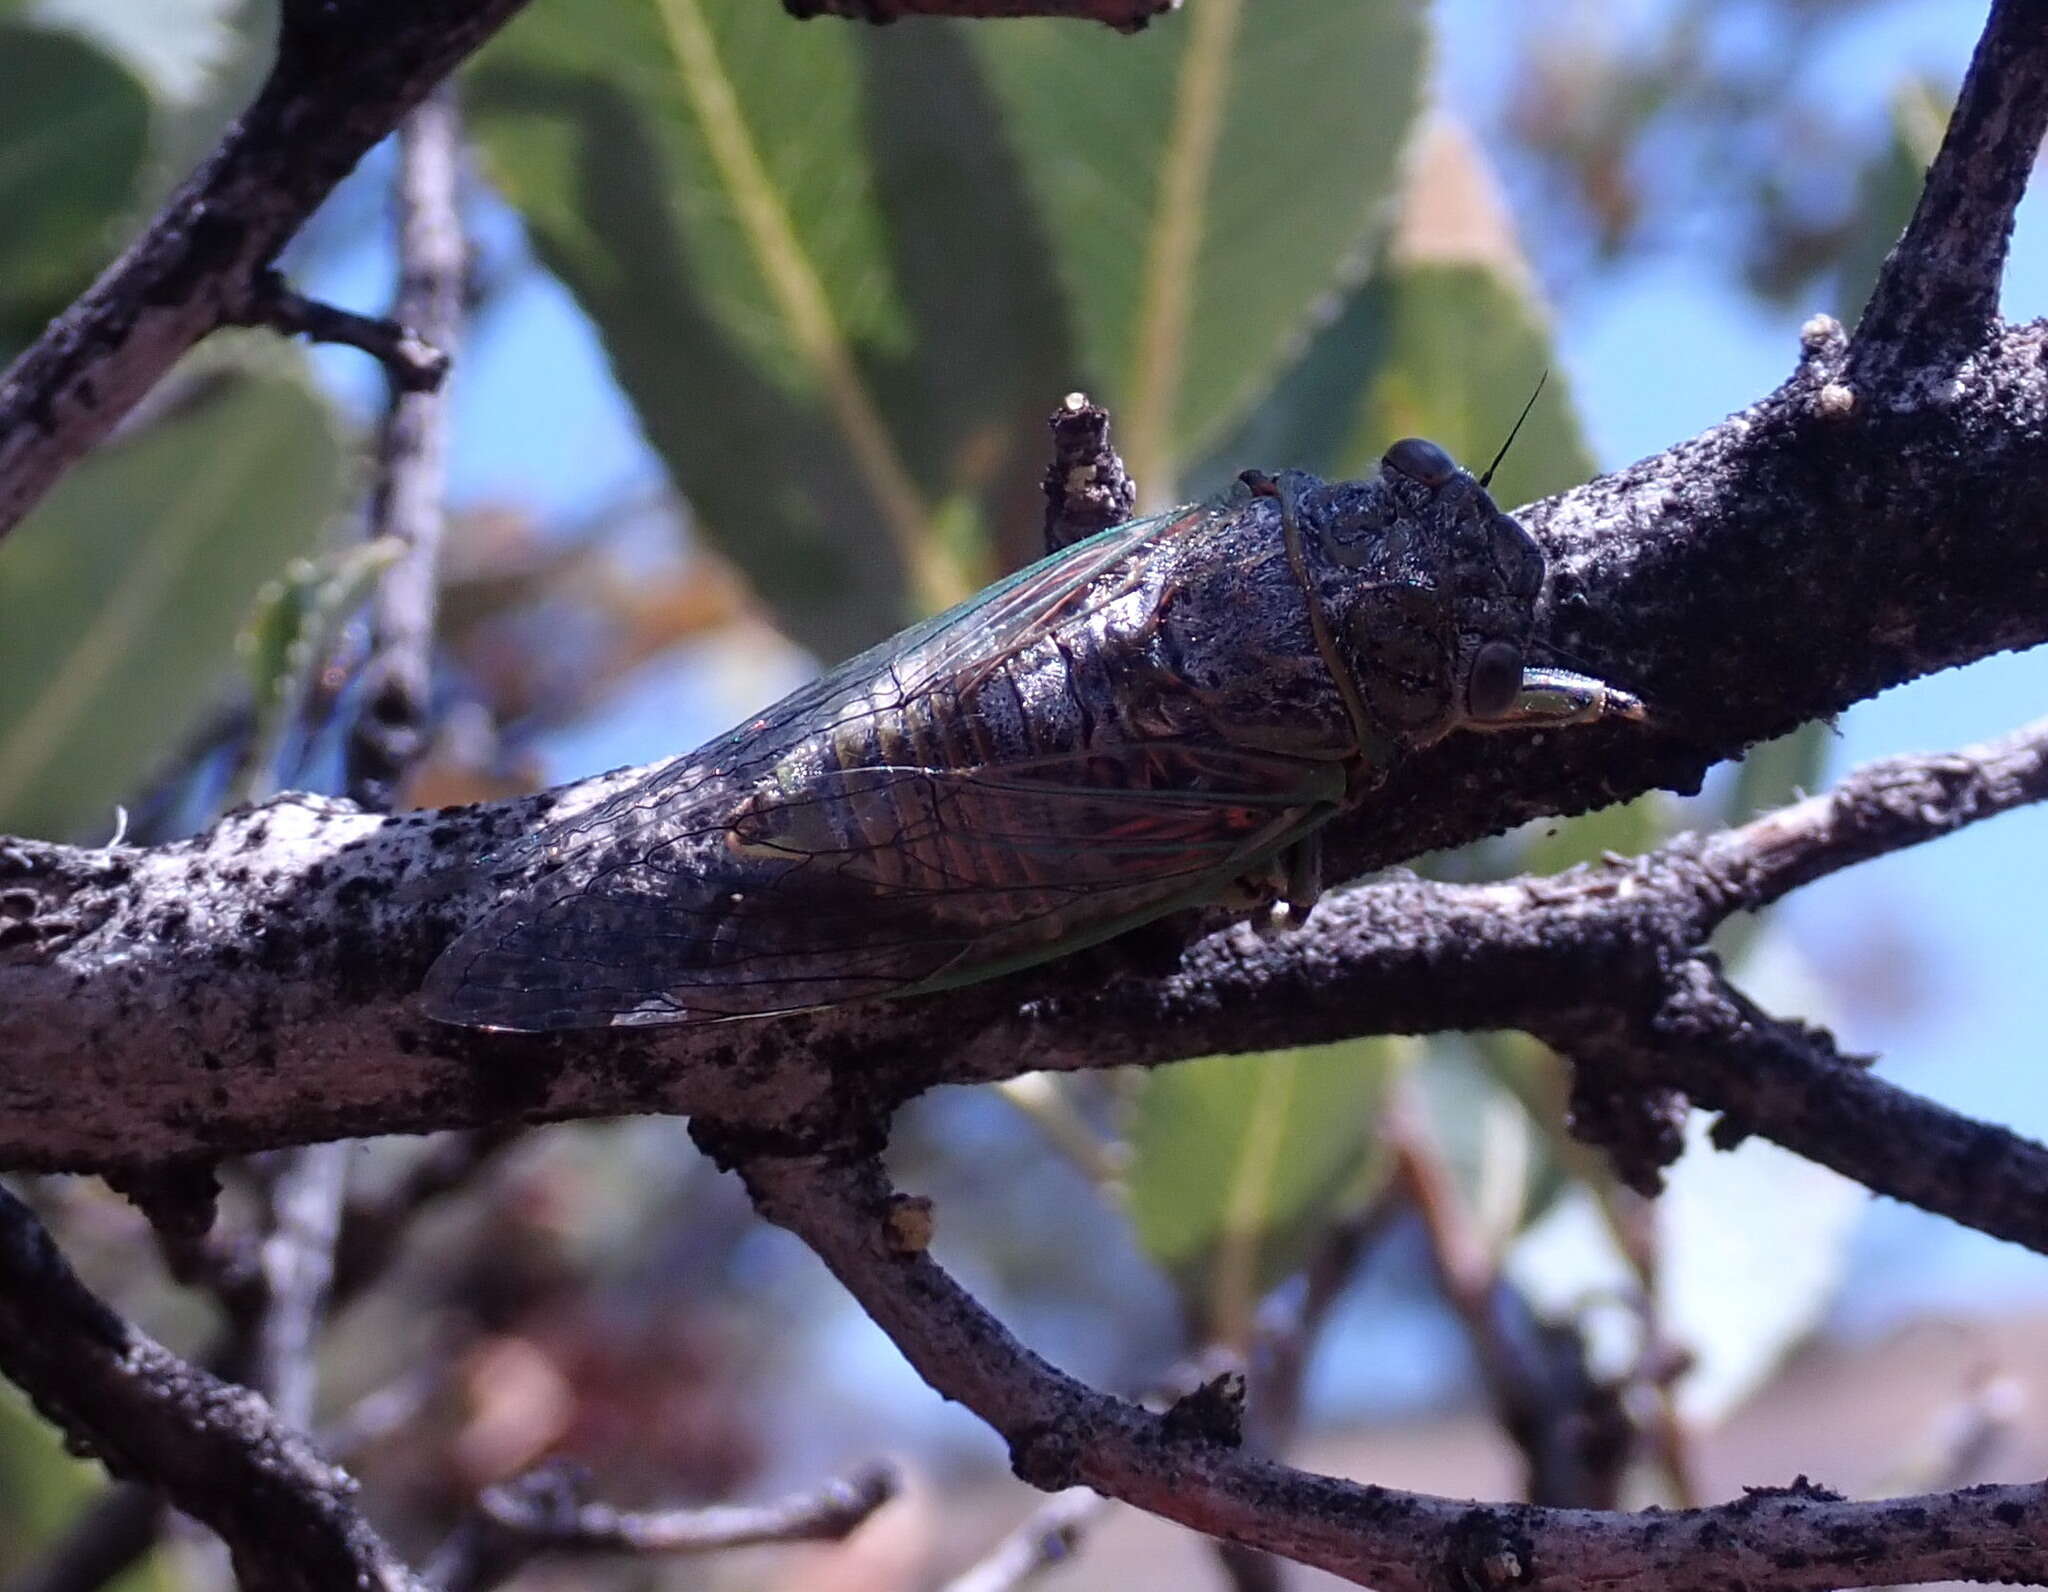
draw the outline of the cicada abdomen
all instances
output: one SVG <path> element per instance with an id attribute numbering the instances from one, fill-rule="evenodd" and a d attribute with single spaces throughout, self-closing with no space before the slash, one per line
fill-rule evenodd
<path id="1" fill-rule="evenodd" d="M 1377 481 L 1326 486 L 1302 475 L 1263 479 L 1219 502 L 1131 522 L 1068 548 L 843 665 L 699 751 L 666 764 L 591 810 L 543 829 L 498 863 L 510 892 L 435 963 L 424 988 L 427 1011 L 444 1021 L 515 1030 L 713 1020 L 941 989 L 1052 958 L 1222 891 L 1303 840 L 1409 749 L 1461 725 L 1572 722 L 1633 709 L 1633 699 L 1580 677 L 1524 670 L 1520 660 L 1542 578 L 1541 552 L 1468 475 L 1423 443 L 1396 445 Z"/>

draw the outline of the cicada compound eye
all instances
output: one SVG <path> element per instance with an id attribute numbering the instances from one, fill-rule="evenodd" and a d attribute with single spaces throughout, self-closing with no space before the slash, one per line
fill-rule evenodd
<path id="1" fill-rule="evenodd" d="M 1466 687 L 1466 710 L 1471 719 L 1489 720 L 1501 717 L 1512 707 L 1521 689 L 1523 677 L 1521 648 L 1510 642 L 1496 640 L 1483 644 L 1474 658 Z"/>
<path id="2" fill-rule="evenodd" d="M 1457 464 L 1442 447 L 1425 439 L 1412 437 L 1398 440 L 1388 448 L 1383 458 L 1383 467 L 1432 488 L 1443 486 L 1457 473 Z"/>

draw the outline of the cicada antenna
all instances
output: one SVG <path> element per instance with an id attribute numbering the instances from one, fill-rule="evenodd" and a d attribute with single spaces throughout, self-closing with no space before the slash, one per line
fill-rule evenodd
<path id="1" fill-rule="evenodd" d="M 1547 366 L 1540 374 L 1536 386 L 1505 440 L 1484 473 L 1479 477 L 1479 485 L 1483 488 L 1489 487 L 1495 473 L 1507 454 L 1541 394 L 1547 381 Z"/>

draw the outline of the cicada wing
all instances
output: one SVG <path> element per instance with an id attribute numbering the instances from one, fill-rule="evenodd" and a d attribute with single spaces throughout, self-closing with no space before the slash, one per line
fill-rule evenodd
<path id="1" fill-rule="evenodd" d="M 778 891 L 784 867 L 735 861 L 724 845 L 734 808 L 793 750 L 841 719 L 852 703 L 875 715 L 902 711 L 928 690 L 960 686 L 1090 602 L 1111 600 L 1117 583 L 1102 579 L 1143 548 L 1203 524 L 1214 510 L 1196 506 L 1134 521 L 1062 550 L 840 666 L 695 752 L 665 766 L 585 814 L 539 830 L 483 864 L 485 872 L 519 875 L 551 870 L 458 939 L 431 970 L 423 990 L 427 1011 L 443 1020 L 475 1026 L 533 1030 L 720 1016 L 860 998 L 901 988 L 923 958 L 941 965 L 965 949 L 920 939 L 915 953 L 897 945 L 885 971 L 806 981 L 806 993 L 778 1000 L 763 989 L 755 1003 L 731 1010 L 669 1011 L 659 1003 L 663 983 L 636 972 L 622 945 L 639 942 L 671 974 L 701 957 L 721 966 L 714 935 L 744 905 L 750 918 L 781 909 L 754 897 Z M 820 929 L 839 946 L 881 928 L 873 901 L 846 908 L 867 926 Z"/>
<path id="2" fill-rule="evenodd" d="M 429 974 L 427 1009 L 447 1021 L 518 1030 L 707 1020 L 773 1013 L 961 983 L 1052 957 L 1203 894 L 1322 820 L 1342 786 L 1335 768 L 1270 754 L 1158 742 L 1120 752 L 964 771 L 880 767 L 820 774 L 795 793 L 764 785 L 713 823 L 639 803 L 646 833 L 577 858 L 464 934 Z"/>

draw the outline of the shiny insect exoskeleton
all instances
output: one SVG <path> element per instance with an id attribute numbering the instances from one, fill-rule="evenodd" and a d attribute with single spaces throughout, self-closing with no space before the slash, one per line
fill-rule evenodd
<path id="1" fill-rule="evenodd" d="M 1313 899 L 1315 830 L 1386 777 L 1401 757 L 1456 730 L 1574 725 L 1643 712 L 1635 697 L 1585 676 L 1524 663 L 1546 561 L 1535 540 L 1438 446 L 1411 438 L 1390 447 L 1375 479 L 1340 483 L 1248 472 L 1227 498 L 1129 522 L 1062 550 L 849 661 L 696 752 L 675 759 L 586 813 L 543 829 L 487 867 L 522 882 L 439 958 L 424 985 L 426 1010 L 443 1021 L 512 1031 L 713 1020 L 945 989 L 1049 959 L 1245 885 L 1302 909 Z"/>

